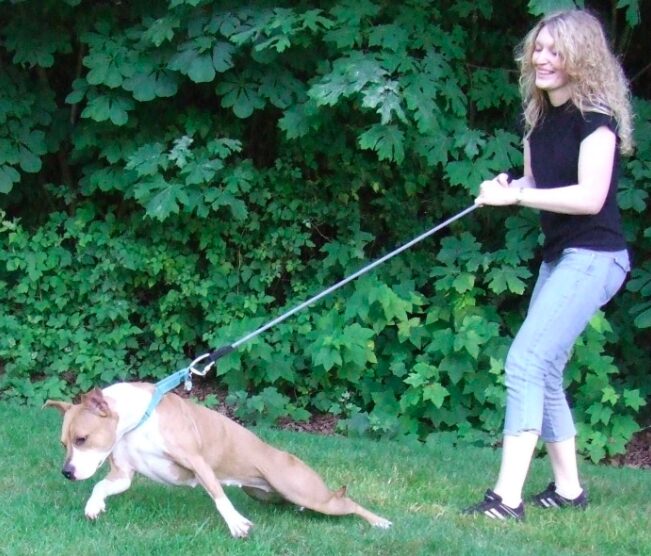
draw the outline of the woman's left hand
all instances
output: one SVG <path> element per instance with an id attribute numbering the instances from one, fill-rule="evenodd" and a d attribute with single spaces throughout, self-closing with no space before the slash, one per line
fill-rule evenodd
<path id="1" fill-rule="evenodd" d="M 475 200 L 476 205 L 482 205 L 503 206 L 517 204 L 517 191 L 509 186 L 507 174 L 502 173 L 491 180 L 487 180 L 481 183 L 479 194 Z"/>

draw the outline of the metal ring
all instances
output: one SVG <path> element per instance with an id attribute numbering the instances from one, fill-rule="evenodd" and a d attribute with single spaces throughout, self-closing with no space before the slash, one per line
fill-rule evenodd
<path id="1" fill-rule="evenodd" d="M 202 371 L 195 368 L 195 364 L 207 358 L 211 355 L 208 353 L 202 355 L 197 358 L 189 365 L 189 369 L 191 373 L 199 376 L 205 376 L 210 369 L 211 369 L 215 362 L 211 362 L 204 367 Z"/>

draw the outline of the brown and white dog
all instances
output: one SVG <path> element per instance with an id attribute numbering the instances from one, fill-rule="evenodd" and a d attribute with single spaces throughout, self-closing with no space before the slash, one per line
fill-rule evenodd
<path id="1" fill-rule="evenodd" d="M 279 497 L 296 505 L 329 515 L 357 514 L 375 527 L 388 528 L 391 522 L 367 510 L 346 496 L 344 487 L 335 492 L 330 490 L 316 472 L 295 456 L 265 443 L 254 434 L 225 416 L 170 393 L 165 396 L 147 420 L 138 425 L 152 398 L 155 386 L 143 383 L 119 383 L 101 390 L 96 389 L 85 395 L 79 404 L 48 400 L 44 406 L 57 408 L 64 415 L 61 440 L 67 451 L 62 473 L 68 480 L 88 480 L 109 457 L 110 471 L 106 477 L 95 485 L 85 507 L 85 516 L 95 520 L 105 509 L 105 498 L 128 490 L 135 471 L 161 483 L 192 486 L 201 485 L 209 494 L 234 537 L 246 537 L 253 524 L 238 512 L 224 493 L 222 485 L 240 486 L 255 499 L 266 500 Z"/>

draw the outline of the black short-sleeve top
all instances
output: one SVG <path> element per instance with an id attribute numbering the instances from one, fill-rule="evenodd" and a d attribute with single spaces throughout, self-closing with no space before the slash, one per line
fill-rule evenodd
<path id="1" fill-rule="evenodd" d="M 529 138 L 531 165 L 533 175 L 537 188 L 552 188 L 578 184 L 578 166 L 580 145 L 583 140 L 601 126 L 605 126 L 616 133 L 616 121 L 610 116 L 596 112 L 582 113 L 569 101 L 559 107 L 549 106 L 543 118 L 532 131 Z M 616 151 L 609 190 L 604 204 L 600 212 L 594 215 L 570 215 L 544 211 L 540 213 L 542 230 L 545 237 L 543 247 L 543 259 L 548 262 L 558 257 L 564 249 L 571 247 L 592 249 L 599 251 L 616 251 L 625 249 L 626 245 L 621 226 L 621 219 L 616 199 L 619 163 L 619 152 Z"/>

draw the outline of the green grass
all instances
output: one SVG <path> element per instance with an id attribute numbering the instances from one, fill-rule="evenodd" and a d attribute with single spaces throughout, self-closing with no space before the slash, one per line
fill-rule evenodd
<path id="1" fill-rule="evenodd" d="M 651 503 L 651 475 L 649 471 L 582 464 L 582 475 L 591 495 L 591 505 L 586 512 L 528 509 L 526 523 L 500 523 L 459 515 L 459 509 L 476 501 L 495 480 L 500 453 L 486 448 L 454 447 L 443 441 L 439 445 L 419 446 L 328 437 L 266 429 L 256 431 L 263 438 L 298 455 L 323 475 L 330 487 L 348 486 L 350 495 L 365 506 L 395 522 L 390 530 L 374 529 L 357 517 L 328 517 L 283 506 L 265 505 L 249 498 L 237 488 L 225 489 L 236 508 L 256 524 L 249 540 L 232 539 L 207 494 L 201 490 L 163 486 L 139 477 L 128 492 L 108 499 L 107 510 L 96 523 L 85 520 L 82 509 L 93 486 L 105 471 L 85 482 L 70 483 L 61 476 L 62 450 L 59 445 L 60 417 L 56 411 L 0 405 L 0 554 L 46 556 L 177 555 L 363 555 L 626 555 L 651 553 L 651 536 L 648 532 Z M 550 478 L 546 459 L 534 461 L 527 486 L 528 493 L 542 489 Z"/>

